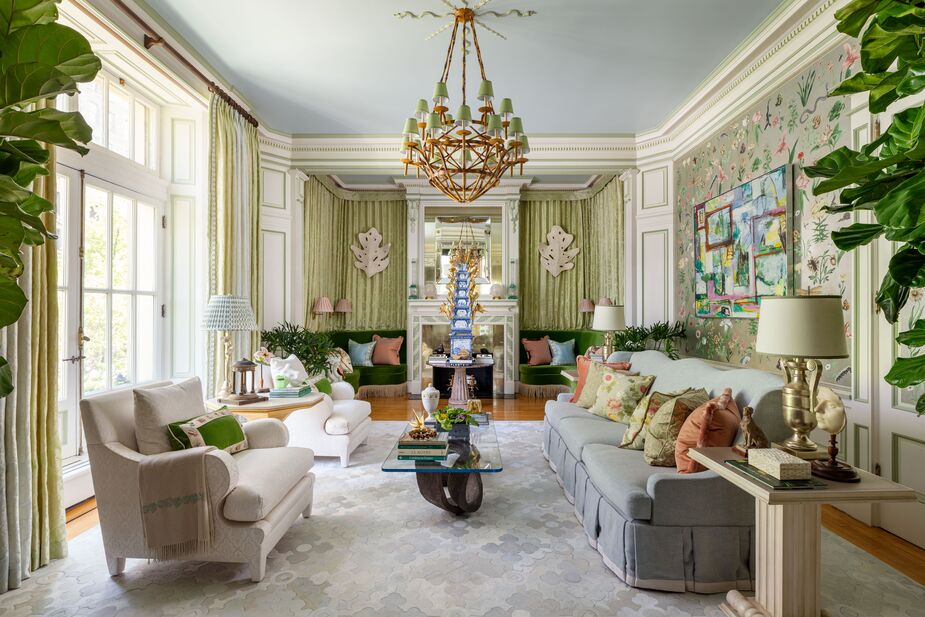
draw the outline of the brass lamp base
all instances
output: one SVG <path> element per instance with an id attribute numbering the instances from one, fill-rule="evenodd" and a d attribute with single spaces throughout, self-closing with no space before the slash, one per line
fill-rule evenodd
<path id="1" fill-rule="evenodd" d="M 614 341 L 614 337 L 613 332 L 607 331 L 604 333 L 603 354 L 603 361 L 606 362 L 614 351 L 613 347 Z"/>
<path id="2" fill-rule="evenodd" d="M 786 450 L 798 456 L 802 453 L 814 453 L 821 448 L 808 436 L 817 425 L 817 421 L 814 411 L 815 395 L 821 376 L 821 367 L 817 361 L 804 358 L 792 358 L 784 361 L 784 374 L 787 382 L 782 389 L 782 401 L 784 422 L 794 433 L 780 445 Z"/>

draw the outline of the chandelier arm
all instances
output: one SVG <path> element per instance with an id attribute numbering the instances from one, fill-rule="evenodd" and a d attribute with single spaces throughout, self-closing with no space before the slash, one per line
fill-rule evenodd
<path id="1" fill-rule="evenodd" d="M 446 23 L 437 30 L 432 33 L 425 38 L 425 42 L 432 39 L 451 27 L 453 26 L 453 23 Z"/>
<path id="2" fill-rule="evenodd" d="M 467 30 L 468 24 L 464 22 L 463 27 L 463 51 L 461 55 L 462 71 L 462 82 L 461 86 L 462 92 L 462 104 L 465 105 L 467 101 L 466 96 L 466 67 L 467 69 L 466 58 L 467 55 L 466 50 Z"/>
<path id="3" fill-rule="evenodd" d="M 481 52 L 478 41 L 477 32 L 477 28 L 476 30 L 474 21 L 472 27 L 472 32 L 473 44 L 476 50 L 477 58 L 480 69 L 481 76 L 482 80 L 487 80 L 483 62 Z"/>
<path id="4" fill-rule="evenodd" d="M 493 34 L 504 40 L 507 40 L 505 36 L 496 30 L 493 29 L 486 24 L 481 20 L 476 19 L 478 24 Z"/>
<path id="5" fill-rule="evenodd" d="M 440 1 L 452 10 L 455 11 L 456 7 L 448 0 L 442 0 Z"/>
<path id="6" fill-rule="evenodd" d="M 453 52 L 455 45 L 456 38 L 459 26 L 459 22 L 455 21 L 445 61 L 445 63 L 441 79 L 442 82 L 446 83 L 449 77 L 449 73 L 451 68 Z"/>
<path id="7" fill-rule="evenodd" d="M 473 7 L 473 11 L 477 11 L 493 0 L 481 0 Z"/>

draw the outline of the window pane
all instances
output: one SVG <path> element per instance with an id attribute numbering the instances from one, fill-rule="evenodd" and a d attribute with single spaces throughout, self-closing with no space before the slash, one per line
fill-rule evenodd
<path id="1" fill-rule="evenodd" d="M 108 140 L 110 150 L 127 157 L 131 157 L 131 98 L 112 84 L 109 89 Z"/>
<path id="2" fill-rule="evenodd" d="M 131 289 L 132 285 L 133 256 L 131 251 L 132 239 L 132 215 L 133 203 L 131 199 L 113 193 L 112 212 L 112 239 L 111 243 L 112 259 L 112 285 L 114 289 Z"/>
<path id="3" fill-rule="evenodd" d="M 69 180 L 67 176 L 56 174 L 56 197 L 55 201 L 56 231 L 57 238 L 56 245 L 58 286 L 67 286 L 67 232 L 69 185 Z"/>
<path id="4" fill-rule="evenodd" d="M 127 294 L 113 294 L 111 301 L 112 305 L 111 332 L 111 347 L 112 387 L 116 387 L 133 382 L 131 369 L 132 359 L 132 297 Z"/>
<path id="5" fill-rule="evenodd" d="M 141 382 L 153 380 L 155 376 L 155 305 L 153 296 L 139 295 L 136 299 L 136 307 L 137 313 L 135 342 L 137 346 L 137 381 Z"/>
<path id="6" fill-rule="evenodd" d="M 85 356 L 83 363 L 83 388 L 85 394 L 103 390 L 107 387 L 107 365 L 106 356 L 108 327 L 107 320 L 107 296 L 103 293 L 84 293 L 84 335 L 90 339 L 84 343 L 83 352 Z"/>
<path id="7" fill-rule="evenodd" d="M 59 290 L 57 293 L 58 298 L 59 314 L 57 329 L 59 354 L 62 359 L 70 355 L 67 337 L 67 294 L 65 290 Z M 66 370 L 70 365 L 62 361 L 57 363 L 58 402 L 67 400 L 67 391 L 68 385 L 67 381 L 68 371 Z"/>
<path id="8" fill-rule="evenodd" d="M 85 286 L 89 288 L 104 288 L 108 287 L 108 214 L 108 192 L 87 185 L 85 195 L 84 262 L 84 274 Z"/>
<path id="9" fill-rule="evenodd" d="M 103 97 L 104 83 L 102 78 L 97 78 L 92 82 L 80 85 L 80 92 L 78 96 L 78 108 L 80 112 L 92 129 L 92 142 L 105 146 L 103 127 Z"/>
<path id="10" fill-rule="evenodd" d="M 148 146 L 148 110 L 146 106 L 136 101 L 134 105 L 134 141 L 133 146 L 134 154 L 133 159 L 140 164 L 145 165 Z"/>
<path id="11" fill-rule="evenodd" d="M 136 210 L 137 224 L 136 252 L 137 258 L 137 276 L 136 289 L 140 291 L 155 291 L 155 246 L 157 229 L 156 212 L 154 207 L 139 203 Z"/>

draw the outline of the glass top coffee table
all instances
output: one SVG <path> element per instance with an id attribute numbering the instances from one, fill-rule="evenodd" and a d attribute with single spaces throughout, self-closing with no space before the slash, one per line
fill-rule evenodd
<path id="1" fill-rule="evenodd" d="M 469 439 L 450 439 L 447 461 L 425 461 L 399 460 L 398 438 L 382 466 L 382 472 L 415 472 L 419 490 L 427 501 L 443 509 L 458 515 L 474 512 L 481 506 L 483 494 L 481 474 L 502 472 L 503 468 L 500 449 L 494 424 L 488 413 L 489 423 L 477 426 L 469 426 Z M 401 433 L 408 431 L 407 426 Z"/>

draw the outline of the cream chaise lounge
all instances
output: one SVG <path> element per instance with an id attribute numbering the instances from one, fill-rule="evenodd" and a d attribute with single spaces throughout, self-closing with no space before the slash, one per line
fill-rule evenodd
<path id="1" fill-rule="evenodd" d="M 206 458 L 206 471 L 214 528 L 214 544 L 210 551 L 190 555 L 187 560 L 244 563 L 249 564 L 252 581 L 258 582 L 264 577 L 267 555 L 293 523 L 301 516 L 308 517 L 312 509 L 314 474 L 310 470 L 315 462 L 312 450 L 286 446 L 290 437 L 283 422 L 269 419 L 248 422 L 243 426 L 250 448 L 232 455 L 220 449 L 209 452 Z M 147 558 L 139 501 L 139 465 L 144 456 L 169 456 L 173 453 L 145 455 L 138 452 L 135 430 L 133 391 L 127 389 L 85 398 L 80 402 L 106 558 L 110 573 L 115 576 L 123 572 L 126 558 Z M 162 382 L 144 386 L 150 388 L 169 386 L 172 382 Z"/>
<path id="2" fill-rule="evenodd" d="M 371 406 L 369 402 L 355 399 L 355 393 L 352 385 L 345 381 L 331 384 L 332 390 L 331 395 L 324 395 L 323 401 L 309 408 L 293 411 L 284 421 L 289 430 L 290 438 L 289 445 L 309 448 L 319 457 L 339 457 L 342 467 L 349 467 L 349 457 L 355 449 L 366 442 L 372 425 L 371 416 Z"/>

